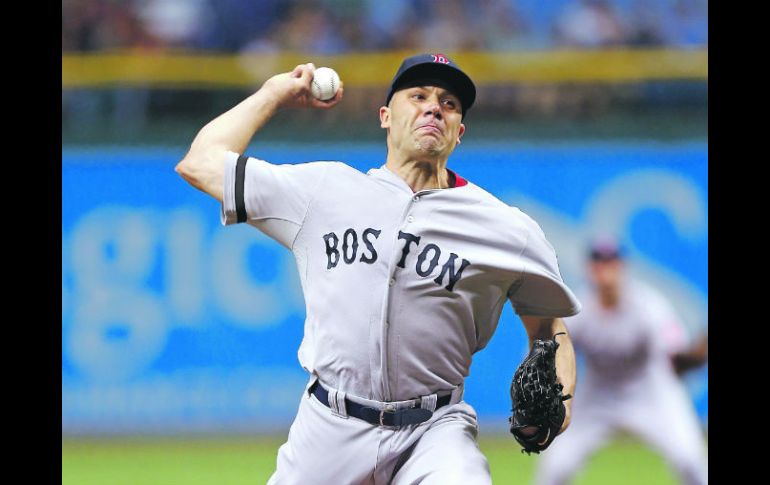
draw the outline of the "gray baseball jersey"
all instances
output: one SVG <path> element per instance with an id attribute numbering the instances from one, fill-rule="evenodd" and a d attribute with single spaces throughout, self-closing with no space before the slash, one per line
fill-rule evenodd
<path id="1" fill-rule="evenodd" d="M 329 391 L 329 408 L 305 395 L 286 442 L 279 452 L 277 470 L 270 483 L 302 483 L 312 476 L 316 483 L 413 483 L 429 475 L 437 478 L 456 471 L 465 483 L 490 483 L 488 464 L 475 443 L 477 427 L 475 411 L 462 400 L 463 381 L 469 372 L 473 354 L 485 347 L 494 333 L 505 302 L 510 301 L 518 314 L 560 317 L 577 314 L 581 305 L 560 276 L 556 255 L 537 223 L 518 209 L 510 207 L 472 183 L 460 179 L 454 188 L 413 192 L 406 182 L 384 166 L 364 173 L 339 162 L 324 161 L 290 165 L 276 165 L 230 152 L 226 158 L 221 221 L 226 225 L 246 221 L 291 250 L 297 263 L 306 305 L 304 336 L 298 354 L 301 365 Z M 361 431 L 378 427 L 349 417 L 341 404 L 346 398 L 379 410 L 386 403 L 419 399 L 435 407 L 437 395 L 451 393 L 450 405 L 437 409 L 429 422 L 397 428 L 379 427 L 379 431 L 366 437 Z"/>
<path id="2" fill-rule="evenodd" d="M 290 165 L 274 165 L 251 157 L 244 167 L 243 202 L 246 220 L 291 250 L 296 258 L 306 303 L 305 334 L 298 354 L 301 365 L 331 386 L 362 397 L 384 401 L 408 399 L 460 386 L 469 372 L 472 354 L 484 348 L 494 333 L 505 301 L 510 300 L 518 314 L 562 317 L 578 313 L 580 303 L 561 279 L 555 252 L 536 222 L 519 210 L 505 204 L 472 183 L 452 189 L 425 190 L 415 194 L 403 180 L 385 167 L 362 173 L 340 162 L 318 162 Z M 237 223 L 236 176 L 238 154 L 230 153 L 226 162 L 224 199 L 221 216 L 223 224 Z"/>

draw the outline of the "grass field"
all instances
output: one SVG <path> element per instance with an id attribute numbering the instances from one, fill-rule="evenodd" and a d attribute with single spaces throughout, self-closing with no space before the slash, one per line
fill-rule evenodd
<path id="1" fill-rule="evenodd" d="M 283 437 L 195 438 L 76 439 L 62 438 L 62 485 L 218 485 L 265 484 L 274 467 L 276 453 Z M 635 441 L 626 438 L 617 441 L 597 454 L 577 477 L 573 485 L 672 485 L 678 482 L 662 459 Z M 507 436 L 481 436 L 480 447 L 489 460 L 494 483 L 501 485 L 530 484 L 537 457 L 520 453 L 517 443 Z"/>

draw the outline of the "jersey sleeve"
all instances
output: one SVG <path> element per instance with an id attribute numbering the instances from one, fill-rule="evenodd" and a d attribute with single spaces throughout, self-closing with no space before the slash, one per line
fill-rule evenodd
<path id="1" fill-rule="evenodd" d="M 562 280 L 555 251 L 536 222 L 527 216 L 530 228 L 526 245 L 521 255 L 523 263 L 523 269 L 518 279 L 509 290 L 508 297 L 518 315 L 553 317 L 565 317 L 576 315 L 581 310 L 581 304 L 570 288 Z"/>
<path id="2" fill-rule="evenodd" d="M 262 160 L 228 151 L 225 162 L 223 202 L 220 211 L 220 220 L 224 226 L 245 222 L 259 229 L 283 245 L 290 248 L 304 221 L 314 195 L 322 183 L 328 164 L 321 162 L 312 162 L 297 164 L 272 164 Z"/>

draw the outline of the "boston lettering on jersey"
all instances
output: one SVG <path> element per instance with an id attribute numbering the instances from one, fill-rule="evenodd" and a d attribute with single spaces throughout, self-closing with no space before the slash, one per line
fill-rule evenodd
<path id="1" fill-rule="evenodd" d="M 323 235 L 327 258 L 327 269 L 331 269 L 337 266 L 341 259 L 346 264 L 351 264 L 356 261 L 360 244 L 357 232 L 350 227 L 342 235 L 342 244 L 340 249 L 340 237 L 333 232 Z M 436 277 L 433 281 L 438 285 L 443 285 L 446 276 L 447 280 L 446 289 L 452 292 L 455 285 L 461 278 L 463 270 L 471 263 L 467 260 L 462 258 L 458 269 L 455 264 L 459 256 L 451 251 L 448 258 L 440 268 Z M 429 243 L 424 246 L 417 256 L 415 264 L 415 272 L 422 277 L 431 276 L 438 268 L 442 253 L 441 248 L 435 244 Z M 373 242 L 381 235 L 381 230 L 367 228 L 362 232 L 361 239 L 365 248 L 361 248 L 361 255 L 357 261 L 372 265 L 379 257 Z M 398 240 L 404 241 L 400 259 L 396 266 L 406 268 L 406 260 L 413 246 L 419 248 L 421 237 L 407 232 L 399 231 Z"/>

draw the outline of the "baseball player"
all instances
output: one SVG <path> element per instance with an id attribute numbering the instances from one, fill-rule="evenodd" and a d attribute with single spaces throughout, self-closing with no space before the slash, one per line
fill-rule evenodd
<path id="1" fill-rule="evenodd" d="M 614 238 L 601 237 L 592 242 L 589 254 L 589 277 L 593 288 L 590 295 L 581 296 L 584 307 L 580 314 L 565 320 L 576 350 L 585 357 L 585 370 L 581 374 L 581 392 L 575 397 L 571 427 L 539 460 L 535 483 L 542 485 L 564 484 L 568 482 L 592 454 L 608 441 L 614 432 L 623 430 L 636 435 L 660 453 L 675 471 L 683 483 L 697 485 L 708 483 L 707 456 L 701 431 L 694 410 L 676 371 L 701 365 L 706 359 L 702 341 L 690 350 L 683 327 L 671 305 L 658 290 L 626 276 L 622 248 Z"/>
<path id="2" fill-rule="evenodd" d="M 243 154 L 253 136 L 279 109 L 290 107 L 329 109 L 341 102 L 343 88 L 327 103 L 310 96 L 315 65 L 307 63 L 268 79 L 258 91 L 202 128 L 176 170 L 186 181 L 220 201 L 222 224 L 249 223 L 294 253 L 306 302 L 306 321 L 298 358 L 310 377 L 286 442 L 280 447 L 271 484 L 491 484 L 489 465 L 477 446 L 477 415 L 463 399 L 463 386 L 474 353 L 484 348 L 494 333 L 505 302 L 510 301 L 533 341 L 567 331 L 560 317 L 577 314 L 581 304 L 561 279 L 554 250 L 535 221 L 446 167 L 448 159 L 465 132 L 464 120 L 477 94 L 472 80 L 452 61 L 442 54 L 420 54 L 404 60 L 392 81 L 384 104 L 379 110 L 380 125 L 386 131 L 387 157 L 383 165 L 363 173 L 337 160 L 279 165 Z M 561 335 L 556 359 L 557 373 L 565 394 L 574 392 L 575 361 L 568 335 Z M 569 426 L 571 401 L 566 401 L 566 417 L 558 432 Z M 524 432 L 535 435 L 540 428 L 531 425 Z"/>

